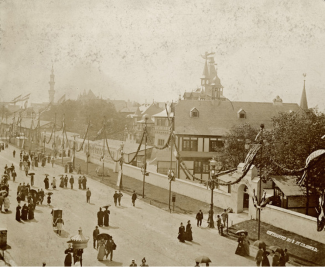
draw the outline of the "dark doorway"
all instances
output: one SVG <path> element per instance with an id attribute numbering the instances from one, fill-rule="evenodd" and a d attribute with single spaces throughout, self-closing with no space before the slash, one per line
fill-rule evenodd
<path id="1" fill-rule="evenodd" d="M 248 189 L 246 185 L 244 189 L 243 200 L 243 209 L 248 209 L 249 207 L 249 198 Z"/>

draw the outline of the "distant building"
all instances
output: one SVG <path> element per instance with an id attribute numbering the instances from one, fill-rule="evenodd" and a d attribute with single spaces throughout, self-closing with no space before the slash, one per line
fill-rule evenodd
<path id="1" fill-rule="evenodd" d="M 79 101 L 83 103 L 86 103 L 91 100 L 99 99 L 99 98 L 95 96 L 95 94 L 91 91 L 93 90 L 89 90 L 87 94 L 85 90 L 84 90 L 83 94 L 79 94 L 78 99 L 77 97 L 77 101 Z"/>
<path id="2" fill-rule="evenodd" d="M 247 123 L 254 127 L 259 128 L 260 123 L 264 123 L 266 129 L 270 129 L 273 127 L 271 118 L 282 112 L 302 111 L 308 109 L 305 84 L 303 90 L 301 102 L 301 106 L 295 103 L 283 103 L 282 99 L 278 96 L 271 102 L 248 102 L 234 101 L 232 102 L 223 96 L 223 88 L 214 67 L 214 59 L 207 54 L 204 56 L 205 62 L 201 83 L 202 87 L 194 92 L 184 92 L 184 100 L 179 100 L 175 107 L 175 125 L 174 130 L 176 137 L 176 142 L 180 152 L 180 156 L 189 172 L 201 180 L 208 180 L 209 176 L 209 161 L 213 156 L 218 158 L 218 148 L 223 147 L 224 143 L 224 138 L 228 131 L 234 126 Z M 179 158 L 178 160 L 177 169 L 177 176 L 181 178 L 186 178 L 185 173 L 181 170 Z M 209 67 L 207 62 L 209 59 Z"/>

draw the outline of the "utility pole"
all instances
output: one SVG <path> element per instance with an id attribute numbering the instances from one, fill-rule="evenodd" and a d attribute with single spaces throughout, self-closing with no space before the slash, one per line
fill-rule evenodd
<path id="1" fill-rule="evenodd" d="M 62 127 L 63 125 L 62 130 L 62 150 L 61 154 L 62 158 L 61 156 L 62 160 L 62 165 L 64 168 L 63 163 L 63 159 L 64 145 L 64 139 L 65 125 L 65 114 L 63 114 L 63 123 Z"/>
<path id="2" fill-rule="evenodd" d="M 87 156 L 86 154 L 87 158 L 87 176 L 88 174 L 88 165 L 89 159 L 88 159 L 90 155 L 89 154 L 89 136 L 90 124 L 90 120 L 88 115 L 88 124 L 87 139 L 88 139 L 87 142 Z"/>
<path id="3" fill-rule="evenodd" d="M 105 142 L 106 134 L 105 130 L 106 132 L 106 126 L 105 128 L 106 124 L 106 119 L 104 115 L 104 119 L 103 132 L 104 134 L 103 138 L 104 136 L 103 141 L 103 156 L 102 154 L 103 165 L 102 170 L 103 168 L 102 180 L 104 180 L 104 165 L 105 149 Z"/>
<path id="4" fill-rule="evenodd" d="M 147 137 L 147 124 L 148 116 L 145 115 L 147 115 L 146 113 L 143 117 L 145 121 L 144 133 L 145 137 L 145 144 L 144 159 L 143 176 L 143 192 L 142 197 L 144 198 L 145 194 L 144 196 L 145 186 L 145 177 L 147 174 L 146 170 L 147 168 L 146 157 L 146 153 Z"/>

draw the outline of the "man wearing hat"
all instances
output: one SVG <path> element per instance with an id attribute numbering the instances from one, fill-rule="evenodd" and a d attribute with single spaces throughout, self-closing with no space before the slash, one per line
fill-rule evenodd
<path id="1" fill-rule="evenodd" d="M 136 264 L 134 259 L 132 259 L 132 261 L 130 265 L 131 266 L 137 266 L 137 264 Z"/>
<path id="2" fill-rule="evenodd" d="M 141 262 L 140 266 L 148 266 L 146 263 L 146 261 L 145 256 L 142 260 L 142 264 Z"/>

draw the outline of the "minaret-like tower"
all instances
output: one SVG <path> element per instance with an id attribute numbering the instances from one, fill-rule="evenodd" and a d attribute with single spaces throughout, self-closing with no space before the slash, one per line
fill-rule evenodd
<path id="1" fill-rule="evenodd" d="M 303 90 L 301 98 L 300 106 L 303 110 L 307 111 L 308 110 L 308 106 L 306 93 L 305 86 L 305 80 L 306 74 L 303 74 L 304 78 L 304 83 Z"/>
<path id="2" fill-rule="evenodd" d="M 55 92 L 54 87 L 55 84 L 54 79 L 55 75 L 54 74 L 53 63 L 52 66 L 52 70 L 51 72 L 49 84 L 50 84 L 50 90 L 48 91 L 49 93 L 49 102 L 52 103 L 54 102 L 54 96 Z"/>

